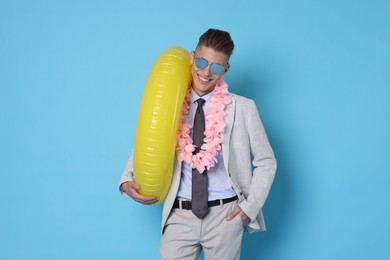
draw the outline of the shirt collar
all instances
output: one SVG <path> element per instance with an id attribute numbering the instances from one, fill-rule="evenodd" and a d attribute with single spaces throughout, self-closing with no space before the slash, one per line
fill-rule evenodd
<path id="1" fill-rule="evenodd" d="M 191 89 L 191 103 L 194 103 L 197 99 L 201 98 L 205 100 L 205 103 L 207 103 L 213 95 L 214 94 L 214 90 L 207 94 L 201 97 L 199 97 L 196 93 L 192 87 Z"/>

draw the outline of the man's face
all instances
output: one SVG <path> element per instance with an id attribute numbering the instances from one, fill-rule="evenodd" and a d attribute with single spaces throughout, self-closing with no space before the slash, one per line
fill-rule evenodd
<path id="1" fill-rule="evenodd" d="M 199 96 L 203 96 L 213 91 L 219 79 L 226 73 L 229 68 L 228 62 L 229 58 L 228 56 L 220 52 L 216 51 L 211 48 L 204 46 L 199 46 L 195 51 L 191 53 L 190 59 L 192 66 L 192 86 L 194 90 Z M 213 74 L 210 66 L 213 64 L 218 64 L 224 67 L 222 74 Z M 207 67 L 203 68 L 198 68 L 195 61 L 196 58 L 201 58 L 205 59 L 208 63 Z"/>

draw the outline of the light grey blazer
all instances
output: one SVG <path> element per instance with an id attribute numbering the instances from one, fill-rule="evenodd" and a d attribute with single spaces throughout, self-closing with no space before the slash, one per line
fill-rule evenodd
<path id="1" fill-rule="evenodd" d="M 239 198 L 239 205 L 251 220 L 245 230 L 249 232 L 262 231 L 266 230 L 262 209 L 270 190 L 276 171 L 276 160 L 258 113 L 255 103 L 251 100 L 244 97 L 229 93 L 232 102 L 226 107 L 225 128 L 223 135 L 222 151 L 225 167 L 233 184 L 233 187 Z M 172 184 L 164 203 L 162 215 L 162 230 L 163 230 L 177 194 L 180 182 L 181 172 L 181 164 L 176 157 L 175 161 Z M 120 184 L 127 181 L 133 181 L 133 159 L 130 157 L 120 179 Z"/>

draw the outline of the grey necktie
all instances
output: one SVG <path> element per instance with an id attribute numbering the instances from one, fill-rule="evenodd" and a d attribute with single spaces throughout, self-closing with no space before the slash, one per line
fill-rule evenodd
<path id="1" fill-rule="evenodd" d="M 207 169 L 201 175 L 196 168 L 192 170 L 192 212 L 199 218 L 203 218 L 208 212 L 208 194 L 207 190 L 208 186 L 207 181 Z M 201 98 L 197 99 L 198 105 L 195 116 L 194 120 L 193 129 L 193 144 L 197 147 L 193 153 L 194 155 L 200 151 L 200 148 L 204 142 L 205 120 L 204 113 L 202 107 L 205 102 L 205 100 Z"/>

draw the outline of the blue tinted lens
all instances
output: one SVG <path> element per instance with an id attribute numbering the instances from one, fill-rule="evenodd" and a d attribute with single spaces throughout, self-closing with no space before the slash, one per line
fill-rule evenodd
<path id="1" fill-rule="evenodd" d="M 218 64 L 212 64 L 210 67 L 211 72 L 216 75 L 218 75 L 223 73 L 225 68 L 222 65 Z"/>
<path id="2" fill-rule="evenodd" d="M 221 64 L 213 63 L 215 64 L 211 64 L 210 69 L 213 75 L 219 75 L 223 73 L 225 69 L 224 66 L 220 65 Z M 208 65 L 209 64 L 207 60 L 203 58 L 195 58 L 195 64 L 197 68 L 201 70 L 205 69 Z"/>
<path id="3" fill-rule="evenodd" d="M 208 65 L 208 61 L 203 58 L 195 58 L 195 64 L 197 68 L 202 70 L 206 68 Z"/>

